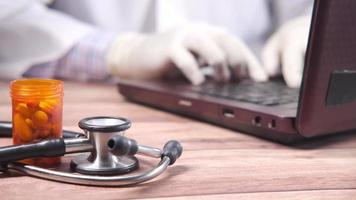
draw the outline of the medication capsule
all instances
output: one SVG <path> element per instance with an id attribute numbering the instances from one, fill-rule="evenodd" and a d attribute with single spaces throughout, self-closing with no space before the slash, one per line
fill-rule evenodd
<path id="1" fill-rule="evenodd" d="M 15 127 L 14 125 L 14 129 L 18 130 L 18 135 L 21 141 L 26 143 L 32 140 L 32 132 L 31 130 L 25 121 L 25 119 L 20 115 L 22 114 L 16 113 L 13 120 Z"/>
<path id="2" fill-rule="evenodd" d="M 25 120 L 26 124 L 32 129 L 35 129 L 35 127 L 32 120 L 28 118 L 26 119 Z"/>
<path id="3" fill-rule="evenodd" d="M 52 106 L 58 105 L 60 103 L 58 99 L 47 99 L 44 101 Z"/>
<path id="4" fill-rule="evenodd" d="M 33 122 L 35 125 L 35 126 L 39 128 L 44 126 L 48 121 L 48 117 L 46 113 L 42 111 L 38 110 L 40 111 L 36 111 L 33 115 L 32 118 Z"/>
<path id="5" fill-rule="evenodd" d="M 42 138 L 47 138 L 49 135 L 50 137 L 51 131 L 50 129 L 44 129 L 39 131 L 39 136 Z"/>
<path id="6" fill-rule="evenodd" d="M 38 106 L 40 109 L 48 114 L 50 114 L 52 112 L 54 108 L 54 104 L 49 103 L 48 100 L 46 101 L 41 101 Z"/>
<path id="7" fill-rule="evenodd" d="M 39 102 L 33 99 L 29 99 L 27 103 L 26 101 L 27 108 L 28 107 L 31 112 L 35 112 L 37 109 Z"/>
<path id="8" fill-rule="evenodd" d="M 31 116 L 31 112 L 27 106 L 27 104 L 25 103 L 19 103 L 18 105 L 17 103 L 16 110 L 15 108 L 16 112 L 17 112 L 23 116 L 23 117 L 28 118 Z"/>

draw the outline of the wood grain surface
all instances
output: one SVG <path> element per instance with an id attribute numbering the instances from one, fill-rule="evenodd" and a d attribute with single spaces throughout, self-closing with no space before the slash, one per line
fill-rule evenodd
<path id="1" fill-rule="evenodd" d="M 132 128 L 127 131 L 126 135 L 135 139 L 142 144 L 158 147 L 162 147 L 167 140 L 174 139 L 181 141 L 184 148 L 183 156 L 161 176 L 147 183 L 132 187 L 91 187 L 53 182 L 21 175 L 11 175 L 0 172 L 0 200 L 21 199 L 81 199 L 171 199 L 175 200 L 192 199 L 201 199 L 205 200 L 218 199 L 356 199 L 356 143 L 356 132 L 352 132 L 310 140 L 293 146 L 286 146 L 205 123 L 128 102 L 118 94 L 116 86 L 111 85 L 72 83 L 65 83 L 64 120 L 64 128 L 78 131 L 77 122 L 84 117 L 100 115 L 123 116 L 134 122 Z M 8 92 L 8 83 L 2 82 L 0 86 L 0 120 L 11 120 L 10 98 Z M 142 161 L 142 171 L 154 165 L 156 160 L 139 157 Z M 61 169 L 66 170 L 71 156 L 64 157 Z M 11 144 L 11 139 L 0 138 L 0 146 Z"/>

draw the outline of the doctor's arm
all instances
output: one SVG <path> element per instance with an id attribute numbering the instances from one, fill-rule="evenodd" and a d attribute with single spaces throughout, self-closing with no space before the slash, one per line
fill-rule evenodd
<path id="1" fill-rule="evenodd" d="M 217 82 L 229 81 L 233 77 L 240 78 L 249 76 L 256 81 L 266 81 L 267 77 L 260 63 L 246 45 L 239 39 L 233 36 L 222 29 L 207 25 L 197 24 L 173 29 L 158 33 L 124 33 L 116 35 L 97 31 L 90 34 L 84 37 L 77 43 L 63 56 L 56 60 L 35 65 L 25 73 L 26 76 L 33 77 L 48 77 L 48 75 L 58 78 L 85 81 L 91 80 L 100 81 L 111 80 L 112 77 L 135 79 L 155 79 L 160 77 L 167 73 L 170 69 L 175 68 L 179 69 L 186 78 L 193 84 L 201 84 L 205 79 L 205 75 L 201 69 L 201 65 L 207 65 L 211 67 L 212 74 L 210 74 Z M 50 73 L 43 73 L 47 67 Z"/>
<path id="2" fill-rule="evenodd" d="M 156 33 L 122 33 L 117 35 L 100 32 L 95 32 L 86 36 L 82 39 L 68 52 L 58 60 L 34 66 L 25 74 L 28 76 L 38 76 L 37 74 L 47 67 L 53 65 L 57 66 L 53 75 L 58 78 L 80 80 L 84 81 L 89 80 L 104 81 L 114 77 L 132 79 L 155 79 L 161 77 L 173 68 L 179 69 L 186 78 L 193 84 L 200 84 L 205 80 L 205 76 L 200 68 L 203 64 L 211 67 L 212 74 L 209 74 L 217 81 L 228 81 L 233 77 L 240 78 L 249 76 L 256 81 L 266 81 L 267 77 L 260 63 L 246 45 L 239 39 L 233 36 L 221 28 L 204 24 L 191 24 L 183 27 L 179 27 Z"/>
<path id="3" fill-rule="evenodd" d="M 82 81 L 111 81 L 111 76 L 106 66 L 106 57 L 108 49 L 116 34 L 97 30 L 93 30 L 81 38 L 69 49 L 56 59 L 45 62 L 38 63 L 34 65 L 24 73 L 24 77 L 56 78 L 60 79 Z"/>
<path id="4" fill-rule="evenodd" d="M 65 79 L 90 80 L 106 80 L 112 76 L 127 78 L 146 79 L 158 78 L 164 74 L 172 68 L 178 68 L 192 84 L 200 84 L 206 79 L 200 68 L 201 64 L 209 65 L 213 70 L 213 77 L 218 81 L 229 81 L 232 76 L 243 77 L 248 75 L 256 81 L 264 81 L 268 79 L 261 65 L 243 41 L 219 27 L 199 24 L 183 26 L 157 33 L 119 33 L 115 35 L 104 33 L 63 13 L 49 9 L 41 4 L 18 0 L 26 6 L 9 14 L 10 22 L 2 24 L 2 30 L 8 31 L 0 40 L 7 41 L 0 53 L 10 55 L 5 63 L 10 67 L 1 69 L 1 75 L 5 76 L 15 71 L 13 66 L 21 66 L 11 78 L 18 78 L 18 74 L 34 77 L 57 77 Z M 25 70 L 30 66 L 30 70 Z"/>

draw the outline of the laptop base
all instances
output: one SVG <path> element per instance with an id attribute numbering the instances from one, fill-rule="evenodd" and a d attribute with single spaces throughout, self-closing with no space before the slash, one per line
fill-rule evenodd
<path id="1" fill-rule="evenodd" d="M 238 131 L 248 133 L 252 135 L 286 144 L 292 144 L 300 141 L 304 139 L 296 130 L 294 126 L 295 118 L 295 112 L 284 113 L 275 108 L 270 108 L 275 112 L 272 113 L 267 110 L 263 111 L 256 104 L 255 108 L 249 104 L 242 102 L 237 102 L 230 100 L 222 100 L 218 98 L 203 96 L 195 93 L 183 92 L 179 85 L 174 86 L 162 84 L 162 82 L 138 81 L 120 81 L 119 86 L 119 90 L 121 94 L 131 101 L 146 105 L 203 121 Z M 245 103 L 246 110 L 243 108 Z M 247 109 L 251 106 L 251 110 Z"/>

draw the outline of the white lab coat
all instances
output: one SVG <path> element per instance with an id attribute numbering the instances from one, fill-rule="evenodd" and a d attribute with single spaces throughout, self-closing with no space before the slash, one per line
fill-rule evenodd
<path id="1" fill-rule="evenodd" d="M 297 15 L 311 7 L 311 0 L 105 0 L 101 1 L 93 0 L 56 0 L 48 7 L 38 0 L 1 0 L 0 5 L 0 79 L 12 79 L 20 77 L 31 65 L 55 59 L 62 55 L 85 35 L 96 29 L 115 32 L 119 34 L 126 31 L 147 32 L 154 32 L 163 31 L 173 27 L 195 22 L 203 22 L 223 27 L 244 40 L 254 49 L 258 49 L 271 31 L 279 24 Z M 271 8 L 275 11 L 275 15 L 271 15 Z"/>

